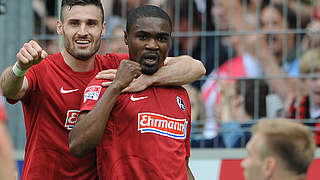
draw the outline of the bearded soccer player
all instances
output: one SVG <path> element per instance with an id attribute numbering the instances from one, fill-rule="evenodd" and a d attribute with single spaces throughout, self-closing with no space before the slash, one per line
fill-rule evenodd
<path id="1" fill-rule="evenodd" d="M 34 41 L 26 42 L 17 54 L 17 61 L 14 66 L 10 66 L 1 74 L 1 85 L 4 95 L 10 103 L 22 102 L 24 113 L 27 139 L 22 177 L 23 180 L 34 179 L 60 180 L 65 179 L 88 180 L 97 178 L 96 157 L 94 149 L 84 157 L 78 158 L 70 154 L 68 143 L 68 134 L 75 124 L 80 108 L 80 100 L 87 85 L 101 70 L 118 68 L 121 59 L 129 59 L 128 55 L 109 54 L 101 55 L 96 54 L 105 31 L 105 25 L 102 6 L 100 0 L 63 0 L 61 8 L 61 19 L 57 21 L 57 33 L 63 37 L 63 50 L 56 54 L 49 55 Z M 184 84 L 196 79 L 204 73 L 202 64 L 188 56 L 169 58 L 163 70 L 153 76 L 142 76 L 130 85 L 130 89 L 140 89 L 153 83 L 159 85 L 163 84 L 176 85 Z M 185 64 L 189 69 L 180 69 L 181 63 Z M 103 77 L 111 76 L 115 74 L 99 74 Z"/>
<path id="2" fill-rule="evenodd" d="M 188 165 L 190 150 L 191 108 L 189 98 L 185 89 L 181 87 L 150 87 L 141 92 L 120 94 L 131 82 L 135 78 L 142 74 L 154 74 L 160 69 L 167 55 L 170 46 L 172 26 L 169 16 L 159 7 L 149 5 L 139 7 L 129 12 L 124 42 L 128 45 L 130 60 L 122 60 L 114 81 L 108 88 L 100 87 L 101 80 L 93 80 L 84 91 L 83 103 L 78 121 L 69 136 L 70 151 L 80 157 L 90 152 L 97 146 L 98 172 L 100 179 L 158 179 L 173 180 L 194 179 Z"/>

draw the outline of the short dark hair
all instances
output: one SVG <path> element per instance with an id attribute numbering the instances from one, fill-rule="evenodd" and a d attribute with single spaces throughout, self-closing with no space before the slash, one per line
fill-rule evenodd
<path id="1" fill-rule="evenodd" d="M 280 13 L 283 18 L 285 19 L 289 29 L 296 29 L 297 25 L 297 15 L 294 10 L 289 7 L 284 5 L 285 4 L 280 4 L 276 3 L 272 4 L 273 3 L 269 1 L 265 1 L 265 4 L 262 6 L 262 10 L 267 7 L 271 7 Z"/>
<path id="2" fill-rule="evenodd" d="M 236 82 L 236 94 L 238 95 L 242 95 L 244 98 L 244 104 L 245 112 L 249 114 L 252 118 L 261 118 L 266 117 L 266 96 L 267 96 L 269 92 L 269 88 L 267 84 L 264 80 L 254 79 L 238 79 Z M 255 102 L 258 102 L 258 106 L 256 106 Z M 258 108 L 258 110 L 255 109 Z"/>
<path id="3" fill-rule="evenodd" d="M 170 26 L 170 32 L 172 32 L 172 23 L 170 18 L 166 12 L 162 9 L 159 7 L 152 5 L 144 5 L 142 6 L 141 6 L 132 10 L 128 13 L 126 27 L 126 32 L 129 33 L 131 26 L 137 22 L 137 19 L 144 17 L 154 17 L 163 19 L 167 21 L 169 21 L 168 22 Z"/>
<path id="4" fill-rule="evenodd" d="M 74 6 L 78 5 L 83 6 L 90 5 L 94 5 L 100 8 L 101 10 L 101 12 L 102 24 L 104 20 L 104 12 L 103 7 L 100 0 L 62 0 L 60 16 L 60 19 L 63 23 L 63 12 L 64 8 L 69 7 L 70 9 Z"/>

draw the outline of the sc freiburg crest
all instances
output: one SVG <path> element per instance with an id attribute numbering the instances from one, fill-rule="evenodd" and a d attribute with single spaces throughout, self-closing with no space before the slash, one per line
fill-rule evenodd
<path id="1" fill-rule="evenodd" d="M 184 111 L 185 111 L 185 105 L 182 99 L 178 96 L 177 96 L 176 100 L 177 98 L 177 103 L 181 110 Z"/>

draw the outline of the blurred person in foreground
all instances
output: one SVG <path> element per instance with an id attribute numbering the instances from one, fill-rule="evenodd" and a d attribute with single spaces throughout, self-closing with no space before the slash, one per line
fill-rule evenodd
<path id="1" fill-rule="evenodd" d="M 13 156 L 13 151 L 9 134 L 8 133 L 6 127 L 6 118 L 7 120 L 5 108 L 3 102 L 3 98 L 1 92 L 1 88 L 0 90 L 0 179 L 3 180 L 11 180 L 16 179 L 15 162 Z"/>
<path id="2" fill-rule="evenodd" d="M 295 98 L 291 105 L 288 114 L 287 112 L 287 117 L 301 120 L 301 122 L 308 126 L 314 127 L 314 136 L 317 146 L 320 146 L 320 124 L 319 120 L 320 116 L 320 48 L 318 48 L 308 51 L 303 55 L 299 65 L 299 70 L 301 75 L 310 76 L 308 77 L 304 77 L 301 81 L 301 94 Z"/>
<path id="3" fill-rule="evenodd" d="M 84 92 L 83 101 L 78 121 L 69 135 L 70 152 L 79 157 L 86 155 L 97 147 L 98 171 L 100 179 L 154 179 L 179 180 L 194 179 L 188 165 L 190 153 L 191 107 L 188 95 L 185 89 L 181 87 L 164 87 L 154 86 L 137 93 L 128 93 L 120 94 L 131 82 L 135 78 L 142 74 L 151 75 L 160 70 L 170 48 L 172 25 L 170 18 L 167 13 L 157 6 L 148 5 L 137 8 L 129 12 L 125 34 L 125 42 L 128 46 L 130 59 L 122 61 L 112 84 L 107 88 L 102 88 L 100 80 L 93 79 Z"/>
<path id="4" fill-rule="evenodd" d="M 100 0 L 62 0 L 60 19 L 57 23 L 57 33 L 63 37 L 63 51 L 47 56 L 46 52 L 34 41 L 26 42 L 18 53 L 16 63 L 6 68 L 1 76 L 1 88 L 9 103 L 22 102 L 24 113 L 27 140 L 26 145 L 22 179 L 26 180 L 43 179 L 51 180 L 76 179 L 97 179 L 97 174 L 95 149 L 82 158 L 77 158 L 70 153 L 68 143 L 68 137 L 70 130 L 74 127 L 80 110 L 81 98 L 86 87 L 92 78 L 113 78 L 115 74 L 113 69 L 117 69 L 121 60 L 130 58 L 127 54 L 115 54 L 109 53 L 102 55 L 97 54 L 105 30 L 106 22 L 104 21 L 103 10 Z M 188 56 L 167 58 L 162 69 L 152 76 L 142 75 L 129 85 L 129 91 L 140 91 L 154 83 L 161 85 L 164 81 L 166 85 L 179 85 L 191 82 L 205 73 L 200 62 Z M 97 73 L 107 69 L 108 73 Z"/>
<path id="5" fill-rule="evenodd" d="M 294 121 L 286 119 L 263 119 L 253 126 L 252 132 L 253 136 L 247 144 L 246 148 L 248 152 L 248 157 L 241 162 L 241 167 L 244 168 L 244 175 L 246 180 L 302 180 L 306 178 L 309 166 L 310 166 L 314 158 L 315 149 L 315 145 L 312 137 L 312 133 L 309 128 Z"/>

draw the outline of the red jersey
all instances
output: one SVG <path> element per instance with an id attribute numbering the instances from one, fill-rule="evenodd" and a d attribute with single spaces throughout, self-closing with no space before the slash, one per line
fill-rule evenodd
<path id="1" fill-rule="evenodd" d="M 3 98 L 0 90 L 0 121 L 5 122 L 7 118 L 4 104 L 3 103 Z"/>
<path id="2" fill-rule="evenodd" d="M 314 128 L 314 139 L 317 146 L 320 147 L 320 117 L 318 117 L 312 118 L 310 112 L 311 107 L 310 106 L 310 97 L 308 96 L 304 96 L 306 97 L 303 97 L 297 107 L 297 103 L 296 100 L 292 102 L 289 111 L 287 115 L 288 118 L 303 120 L 309 119 L 313 120 L 313 123 L 307 122 L 304 123 L 305 125 L 310 126 Z"/>
<path id="3" fill-rule="evenodd" d="M 21 99 L 23 107 L 27 138 L 24 163 L 22 175 L 22 179 L 45 179 L 49 180 L 74 179 L 78 180 L 83 179 L 95 179 L 97 175 L 96 172 L 96 158 L 95 151 L 82 158 L 78 158 L 72 155 L 69 150 L 68 137 L 69 132 L 75 124 L 80 108 L 81 99 L 84 90 L 89 82 L 100 70 L 111 68 L 117 68 L 120 62 L 120 59 L 129 58 L 128 55 L 124 55 L 108 54 L 103 56 L 96 55 L 94 65 L 94 69 L 88 72 L 75 72 L 64 61 L 60 52 L 49 56 L 40 63 L 34 66 L 27 72 L 26 76 L 28 80 L 28 89 L 24 97 Z"/>
<path id="4" fill-rule="evenodd" d="M 110 114 L 102 140 L 97 149 L 98 172 L 100 179 L 116 180 L 120 179 L 161 180 L 187 180 L 187 174 L 186 157 L 190 157 L 190 141 L 191 119 L 191 107 L 188 95 L 185 89 L 181 87 L 150 87 L 143 91 L 136 93 L 126 93 L 119 96 Z M 86 89 L 84 95 L 84 103 L 80 110 L 92 110 L 99 99 L 104 93 L 106 89 L 100 86 L 101 81 L 97 80 L 93 80 Z"/>

